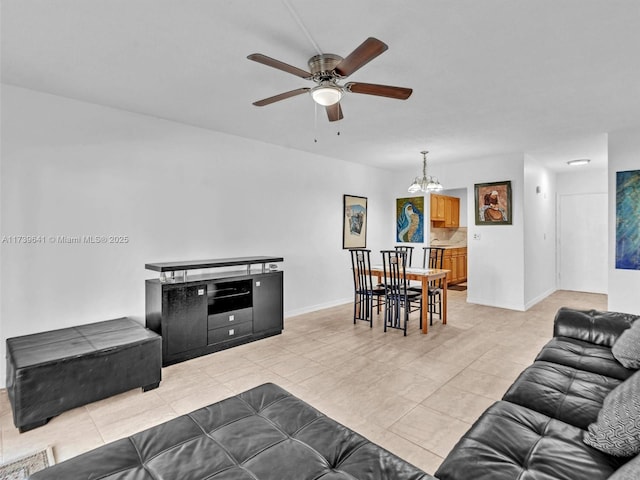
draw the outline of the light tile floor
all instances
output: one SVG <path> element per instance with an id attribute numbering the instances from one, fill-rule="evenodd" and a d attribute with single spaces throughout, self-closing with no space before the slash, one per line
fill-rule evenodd
<path id="1" fill-rule="evenodd" d="M 526 312 L 518 312 L 466 303 L 466 291 L 450 291 L 448 325 L 435 321 L 426 337 L 419 332 L 416 312 L 412 316 L 409 334 L 405 338 L 399 330 L 383 331 L 381 318 L 377 319 L 372 330 L 363 322 L 352 325 L 352 305 L 345 305 L 286 319 L 284 334 L 164 368 L 161 386 L 145 394 L 138 389 L 72 410 L 52 419 L 47 425 L 22 434 L 14 427 L 6 390 L 0 390 L 1 458 L 7 461 L 51 444 L 58 462 L 266 382 L 275 382 L 335 419 L 432 474 L 459 438 L 489 405 L 500 398 L 524 367 L 530 364 L 541 347 L 551 338 L 554 314 L 560 306 L 606 309 L 606 296 L 564 291 L 556 292 Z"/>

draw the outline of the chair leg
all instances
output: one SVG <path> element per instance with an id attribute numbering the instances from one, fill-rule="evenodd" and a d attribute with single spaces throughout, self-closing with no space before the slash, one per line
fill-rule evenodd
<path id="1" fill-rule="evenodd" d="M 433 324 L 433 313 L 435 308 L 434 301 L 433 299 L 434 295 L 429 295 L 429 325 L 432 326 Z"/>
<path id="2" fill-rule="evenodd" d="M 404 313 L 404 321 L 403 328 L 404 336 L 408 335 L 407 334 L 407 330 L 408 320 L 410 309 L 410 305 L 407 300 L 405 304 Z"/>
<path id="3" fill-rule="evenodd" d="M 389 298 L 387 297 L 385 297 L 384 316 L 384 330 L 382 331 L 386 332 L 387 330 L 388 315 L 389 303 Z"/>

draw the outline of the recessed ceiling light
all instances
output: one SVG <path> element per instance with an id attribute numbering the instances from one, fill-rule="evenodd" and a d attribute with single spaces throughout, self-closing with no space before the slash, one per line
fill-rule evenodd
<path id="1" fill-rule="evenodd" d="M 589 163 L 590 161 L 590 159 L 574 159 L 576 160 L 567 161 L 567 164 L 572 166 L 585 165 Z"/>

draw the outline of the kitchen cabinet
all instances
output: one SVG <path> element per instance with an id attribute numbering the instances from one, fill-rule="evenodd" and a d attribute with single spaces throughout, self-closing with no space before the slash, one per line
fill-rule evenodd
<path id="1" fill-rule="evenodd" d="M 460 205 L 460 199 L 456 197 L 445 197 L 445 227 L 459 227 Z"/>
<path id="2" fill-rule="evenodd" d="M 436 194 L 431 194 L 430 199 L 430 219 L 434 227 L 456 228 L 459 226 L 460 208 L 460 198 Z"/>
<path id="3" fill-rule="evenodd" d="M 445 196 L 437 194 L 431 194 L 430 199 L 430 217 L 431 221 L 445 221 Z"/>
<path id="4" fill-rule="evenodd" d="M 459 248 L 449 248 L 445 249 L 443 259 L 443 269 L 450 270 L 450 272 L 447 277 L 448 284 L 455 284 L 465 282 L 467 279 L 467 247 L 461 247 Z"/>

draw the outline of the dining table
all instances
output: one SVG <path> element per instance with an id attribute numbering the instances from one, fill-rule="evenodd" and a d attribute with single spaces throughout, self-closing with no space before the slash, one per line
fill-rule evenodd
<path id="1" fill-rule="evenodd" d="M 411 267 L 406 267 L 405 272 L 407 280 L 421 281 L 422 299 L 429 299 L 428 290 L 430 282 L 442 279 L 442 312 L 441 316 L 443 325 L 447 324 L 447 274 L 451 271 L 446 269 Z M 429 307 L 423 304 L 421 321 L 423 334 L 428 334 L 428 321 Z M 378 283 L 382 283 L 382 278 L 384 275 L 384 270 L 382 265 L 371 265 L 371 274 L 377 276 Z"/>

